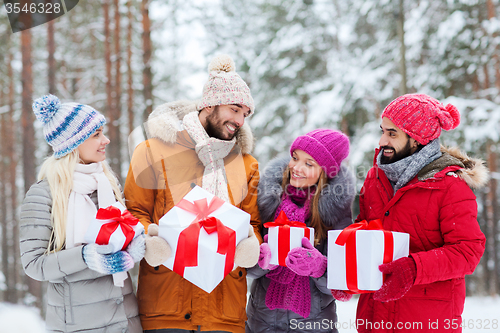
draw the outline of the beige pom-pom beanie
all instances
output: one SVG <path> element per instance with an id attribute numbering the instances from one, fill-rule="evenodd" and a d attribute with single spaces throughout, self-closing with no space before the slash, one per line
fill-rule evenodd
<path id="1" fill-rule="evenodd" d="M 247 106 L 250 110 L 250 114 L 253 114 L 254 110 L 254 102 L 248 86 L 243 80 L 235 71 L 235 64 L 232 58 L 227 55 L 219 55 L 212 60 L 208 68 L 209 74 L 209 78 L 206 84 L 204 85 L 203 94 L 201 101 L 196 109 L 201 110 L 206 107 L 220 105 L 225 105 L 238 104 Z"/>

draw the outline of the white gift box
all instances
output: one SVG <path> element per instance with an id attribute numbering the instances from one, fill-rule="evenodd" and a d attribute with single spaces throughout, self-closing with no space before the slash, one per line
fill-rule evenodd
<path id="1" fill-rule="evenodd" d="M 199 231 L 197 258 L 197 266 L 188 266 L 184 267 L 182 276 L 189 281 L 203 290 L 209 293 L 222 281 L 225 276 L 226 260 L 226 255 L 217 253 L 219 238 L 218 232 L 214 232 L 209 235 L 203 227 Z M 180 234 L 196 219 L 197 214 L 175 206 L 171 210 L 164 215 L 159 221 L 159 236 L 166 240 L 172 249 L 172 255 L 162 264 L 173 271 L 176 257 L 184 254 L 182 253 L 177 253 Z M 248 238 L 250 223 L 250 215 L 238 208 L 226 202 L 207 216 L 214 217 L 220 220 L 223 225 L 231 229 L 235 232 L 235 240 L 234 249 L 241 240 Z M 189 202 L 193 203 L 198 200 L 206 200 L 207 206 L 215 196 L 198 186 L 196 186 L 183 198 Z M 230 270 L 234 269 L 234 260 Z"/>
<path id="2" fill-rule="evenodd" d="M 103 236 L 103 226 L 110 223 L 116 225 L 117 222 L 112 219 L 99 219 L 95 218 L 90 224 L 84 237 L 85 242 L 92 244 L 97 242 L 98 237 L 106 240 L 105 244 L 101 243 L 101 245 L 112 245 L 112 253 L 118 252 L 128 245 L 131 240 L 141 234 L 144 230 L 143 225 L 136 219 L 133 216 L 129 215 L 129 222 L 134 219 L 133 223 L 137 223 L 134 225 L 130 225 L 132 231 L 121 223 L 119 223 L 116 229 L 109 235 Z M 124 287 L 124 282 L 128 276 L 126 272 L 121 272 L 113 274 L 114 285 L 120 287 Z M 126 208 L 119 202 L 115 202 L 112 206 L 119 209 L 121 215 L 126 212 Z M 129 235 L 128 240 L 125 234 Z M 124 230 L 125 228 L 129 230 Z"/>
<path id="3" fill-rule="evenodd" d="M 107 244 L 112 246 L 112 252 L 114 253 L 120 251 L 124 246 L 128 245 L 127 238 L 124 234 L 131 232 L 127 230 L 124 231 L 121 223 L 116 230 L 109 236 L 109 239 Z M 103 226 L 109 223 L 117 223 L 112 220 L 103 220 L 95 218 L 90 224 L 84 237 L 85 242 L 90 244 L 95 243 L 101 231 Z M 143 225 L 138 221 L 136 225 L 131 226 L 133 230 L 134 234 L 130 240 L 136 237 L 142 233 L 144 229 Z M 122 214 L 127 210 L 121 203 L 115 202 L 112 206 L 118 208 Z"/>
<path id="4" fill-rule="evenodd" d="M 284 263 L 284 259 L 291 250 L 295 248 L 302 247 L 302 238 L 305 237 L 305 230 L 307 229 L 296 227 L 290 227 L 289 229 L 289 246 L 284 246 L 287 247 L 280 252 L 280 239 L 282 240 L 285 236 L 283 231 L 283 227 L 270 227 L 268 231 L 268 243 L 271 251 L 271 255 L 270 264 L 276 265 L 280 265 L 280 257 L 281 259 L 281 266 L 287 266 Z M 308 238 L 314 246 L 314 228 L 307 228 L 310 234 Z M 286 240 L 284 244 L 288 243 Z"/>
<path id="5" fill-rule="evenodd" d="M 383 230 L 355 230 L 355 252 L 357 283 L 357 287 L 358 291 L 376 291 L 383 285 L 383 275 L 379 269 L 379 265 L 384 264 L 384 253 L 385 243 Z M 353 266 L 353 258 L 346 258 L 346 246 L 352 246 L 353 244 L 337 245 L 336 241 L 342 230 L 330 230 L 328 233 L 328 249 L 327 286 L 329 289 L 344 290 L 349 290 L 347 281 L 346 260 L 350 260 L 350 262 Z M 391 232 L 393 238 L 392 255 L 392 261 L 409 255 L 409 233 Z M 386 255 L 390 255 L 390 251 Z"/>

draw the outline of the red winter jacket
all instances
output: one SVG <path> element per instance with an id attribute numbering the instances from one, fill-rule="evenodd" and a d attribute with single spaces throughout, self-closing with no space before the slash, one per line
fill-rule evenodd
<path id="1" fill-rule="evenodd" d="M 368 173 L 360 194 L 360 213 L 355 221 L 381 219 L 385 230 L 409 233 L 410 237 L 410 255 L 415 261 L 417 268 L 415 284 L 404 297 L 399 300 L 390 302 L 380 302 L 373 300 L 372 294 L 361 294 L 358 304 L 357 315 L 358 332 L 461 332 L 462 315 L 466 293 L 464 275 L 473 273 L 485 249 L 485 238 L 478 225 L 476 198 L 470 187 L 475 188 L 483 186 L 487 179 L 487 170 L 480 160 L 471 159 L 456 149 L 448 149 L 442 148 L 443 156 L 423 168 L 415 178 L 393 195 L 393 189 L 384 172 L 375 165 Z"/>

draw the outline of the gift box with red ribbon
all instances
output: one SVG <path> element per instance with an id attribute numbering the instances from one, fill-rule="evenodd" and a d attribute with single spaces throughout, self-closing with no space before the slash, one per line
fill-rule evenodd
<path id="1" fill-rule="evenodd" d="M 95 220 L 91 222 L 84 238 L 87 243 L 95 243 L 101 245 L 111 245 L 113 249 L 113 252 L 124 250 L 134 238 L 143 232 L 144 228 L 137 218 L 135 218 L 121 203 L 118 202 L 106 208 L 100 208 L 97 213 Z"/>
<path id="2" fill-rule="evenodd" d="M 328 248 L 327 285 L 328 289 L 344 290 L 356 293 L 374 292 L 382 286 L 384 278 L 378 266 L 409 255 L 409 234 L 384 230 L 380 220 L 374 220 L 369 222 L 363 221 L 351 225 L 342 230 L 329 230 L 328 235 Z"/>
<path id="3" fill-rule="evenodd" d="M 288 254 L 293 248 L 302 247 L 302 238 L 305 237 L 309 239 L 312 245 L 314 242 L 314 228 L 308 228 L 305 223 L 296 221 L 290 221 L 284 212 L 282 210 L 274 222 L 268 222 L 263 225 L 268 228 L 268 241 L 271 251 L 271 259 L 270 264 L 286 266 L 285 260 Z"/>
<path id="4" fill-rule="evenodd" d="M 203 290 L 209 293 L 234 269 L 234 257 L 237 244 L 248 236 L 250 224 L 250 215 L 236 207 L 218 198 L 200 187 L 196 186 L 175 206 L 159 220 L 159 236 L 166 239 L 172 249 L 172 255 L 163 265 L 172 270 Z"/>

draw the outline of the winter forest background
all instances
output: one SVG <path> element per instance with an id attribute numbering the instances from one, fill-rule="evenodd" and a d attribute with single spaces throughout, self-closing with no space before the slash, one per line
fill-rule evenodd
<path id="1" fill-rule="evenodd" d="M 63 102 L 74 101 L 91 105 L 105 114 L 108 120 L 106 131 L 111 142 L 107 158 L 123 182 L 128 169 L 130 133 L 138 128 L 156 106 L 168 101 L 199 98 L 208 75 L 207 66 L 214 54 L 227 53 L 234 58 L 238 73 L 248 82 L 256 103 L 256 112 L 249 121 L 256 138 L 254 154 L 263 169 L 269 159 L 285 151 L 296 136 L 319 127 L 339 128 L 350 137 L 352 146 L 348 163 L 357 177 L 358 191 L 372 162 L 374 148 L 378 146 L 380 117 L 383 108 L 395 97 L 408 92 L 426 93 L 446 103 L 453 103 L 461 111 L 462 121 L 458 128 L 442 136 L 442 144 L 459 146 L 469 154 L 484 159 L 492 173 L 488 186 L 477 192 L 480 225 L 487 238 L 487 249 L 475 273 L 467 278 L 468 295 L 496 295 L 500 293 L 499 199 L 498 178 L 500 117 L 500 0 L 156 0 L 105 0 L 101 1 L 82 1 L 67 14 L 49 23 L 12 35 L 4 6 L 0 10 L 0 242 L 1 246 L 0 301 L 42 307 L 45 286 L 26 277 L 20 265 L 18 242 L 19 207 L 26 191 L 35 180 L 38 168 L 51 151 L 43 140 L 41 128 L 31 109 L 33 99 L 50 92 L 60 97 Z"/>

